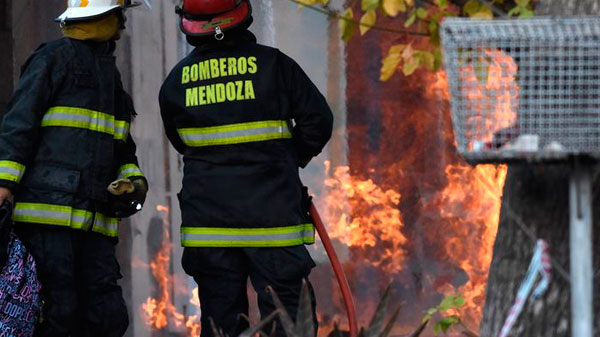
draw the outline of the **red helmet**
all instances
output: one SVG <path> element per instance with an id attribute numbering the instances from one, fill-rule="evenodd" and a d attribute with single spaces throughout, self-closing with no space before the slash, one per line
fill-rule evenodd
<path id="1" fill-rule="evenodd" d="M 183 0 L 183 6 L 176 9 L 177 14 L 181 16 L 181 29 L 186 35 L 195 36 L 207 36 L 214 35 L 218 38 L 222 33 L 237 27 L 245 23 L 251 18 L 252 10 L 249 0 Z"/>

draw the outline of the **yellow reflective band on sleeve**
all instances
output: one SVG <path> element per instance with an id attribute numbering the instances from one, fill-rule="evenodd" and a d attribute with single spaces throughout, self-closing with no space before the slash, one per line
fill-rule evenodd
<path id="1" fill-rule="evenodd" d="M 186 128 L 177 130 L 181 138 L 186 145 L 192 147 L 197 147 L 221 145 L 227 145 L 263 141 L 281 139 L 291 139 L 292 135 L 287 121 L 276 121 L 264 121 L 234 124 L 220 126 L 200 128 Z"/>
<path id="2" fill-rule="evenodd" d="M 80 128 L 114 135 L 114 116 L 102 112 L 81 108 L 59 106 L 50 108 L 43 117 L 41 126 L 44 127 L 58 126 Z"/>
<path id="3" fill-rule="evenodd" d="M 252 228 L 248 229 L 236 228 L 181 227 L 181 242 L 183 247 L 280 247 L 293 246 L 305 244 L 313 244 L 315 241 L 315 230 L 313 224 L 303 224 L 294 226 L 271 228 Z"/>
<path id="4" fill-rule="evenodd" d="M 129 123 L 125 121 L 115 120 L 114 125 L 114 138 L 117 140 L 126 141 L 128 137 L 129 133 L 130 125 Z"/>
<path id="5" fill-rule="evenodd" d="M 0 161 L 0 179 L 14 182 L 19 183 L 25 172 L 25 166 L 17 162 L 4 160 L 5 161 Z"/>
<path id="6" fill-rule="evenodd" d="M 95 220 L 92 229 L 92 231 L 108 236 L 113 237 L 117 237 L 119 233 L 118 228 L 118 219 L 114 218 L 108 217 L 100 213 L 96 213 Z"/>
<path id="7" fill-rule="evenodd" d="M 85 210 L 77 209 L 67 206 L 38 203 L 27 203 L 17 202 L 15 206 L 13 217 L 13 221 L 17 222 L 50 225 L 68 227 L 75 229 L 88 231 L 90 228 L 95 232 L 109 236 L 114 237 L 118 236 L 118 219 L 108 217 L 100 213 L 96 213 Z"/>
<path id="8" fill-rule="evenodd" d="M 135 177 L 137 176 L 142 177 L 144 176 L 141 170 L 137 165 L 133 164 L 128 164 L 121 166 L 118 170 L 118 179 L 126 179 L 131 177 Z"/>

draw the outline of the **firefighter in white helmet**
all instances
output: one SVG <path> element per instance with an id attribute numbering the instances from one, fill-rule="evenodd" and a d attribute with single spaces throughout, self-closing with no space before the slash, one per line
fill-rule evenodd
<path id="1" fill-rule="evenodd" d="M 269 285 L 276 291 L 290 314 L 295 319 L 303 280 L 315 265 L 304 245 L 314 243 L 315 230 L 309 214 L 308 199 L 299 177 L 299 167 L 305 167 L 312 158 L 319 154 L 331 136 L 333 117 L 325 99 L 298 64 L 279 50 L 258 44 L 255 37 L 248 29 L 252 21 L 251 3 L 247 0 L 184 0 L 178 11 L 182 31 L 195 49 L 174 68 L 163 84 L 160 95 L 161 112 L 167 136 L 176 150 L 183 154 L 184 166 L 183 187 L 179 197 L 182 214 L 181 243 L 185 247 L 182 262 L 184 270 L 198 282 L 202 316 L 202 337 L 213 337 L 210 319 L 229 336 L 238 336 L 249 324 L 241 317 L 248 313 L 247 282 L 249 278 L 257 294 L 261 314 L 264 318 L 276 309 L 266 289 Z M 284 336 L 282 325 L 277 323 L 277 336 Z"/>
<path id="2" fill-rule="evenodd" d="M 128 131 L 135 113 L 130 96 L 124 91 L 113 53 L 125 21 L 124 9 L 138 5 L 127 0 L 70 0 L 66 11 L 55 20 L 60 23 L 64 38 L 41 45 L 25 63 L 18 86 L 7 109 L 0 131 L 0 204 L 14 196 L 14 213 L 15 231 L 35 259 L 42 290 L 43 309 L 36 328 L 35 337 L 59 337 L 76 336 L 121 337 L 128 327 L 128 314 L 118 281 L 121 276 L 114 254 L 118 235 L 118 218 L 127 217 L 138 211 L 145 198 L 147 183 L 139 167 L 135 153 L 136 147 Z M 117 185 L 128 187 L 115 189 L 111 182 L 121 179 Z"/>

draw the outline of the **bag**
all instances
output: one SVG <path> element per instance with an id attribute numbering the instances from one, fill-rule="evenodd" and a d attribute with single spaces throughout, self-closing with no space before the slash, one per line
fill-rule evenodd
<path id="1" fill-rule="evenodd" d="M 35 261 L 27 251 L 24 245 L 12 231 L 12 205 L 6 201 L 0 208 L 0 262 L 2 267 L 0 275 L 0 337 L 32 337 L 41 309 L 40 291 L 41 285 L 37 277 Z"/>

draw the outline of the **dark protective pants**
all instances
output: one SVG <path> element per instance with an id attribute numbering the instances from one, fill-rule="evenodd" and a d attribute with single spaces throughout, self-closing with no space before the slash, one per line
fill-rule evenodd
<path id="1" fill-rule="evenodd" d="M 271 296 L 265 289 L 269 285 L 275 290 L 291 317 L 295 321 L 303 279 L 307 278 L 311 270 L 315 265 L 304 245 L 280 248 L 185 248 L 182 260 L 183 269 L 198 283 L 201 308 L 202 337 L 214 337 L 209 318 L 228 336 L 237 336 L 248 327 L 248 323 L 240 314 L 248 315 L 247 281 L 248 277 L 257 293 L 260 313 L 263 318 L 272 313 L 275 309 Z M 310 287 L 315 326 L 317 330 L 314 293 Z M 286 336 L 278 319 L 277 321 L 277 336 Z M 262 330 L 270 334 L 272 326 L 268 325 Z"/>
<path id="2" fill-rule="evenodd" d="M 120 269 L 115 254 L 116 239 L 107 237 L 100 234 L 58 227 L 27 224 L 16 224 L 15 231 L 34 258 L 37 266 L 38 277 L 42 285 L 41 295 L 43 302 L 41 318 L 33 337 L 122 337 L 129 323 L 126 305 L 122 296 L 121 288 L 116 281 L 121 278 Z"/>

